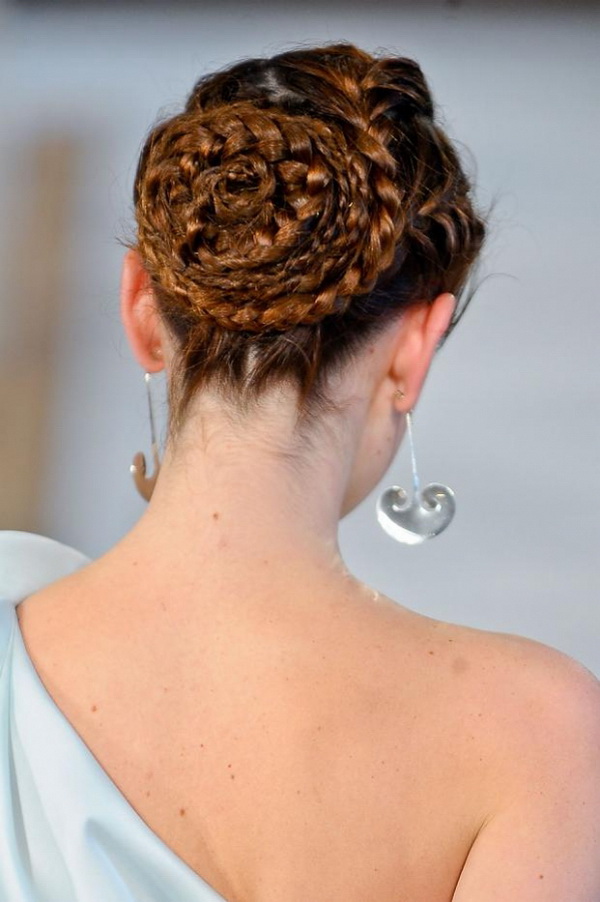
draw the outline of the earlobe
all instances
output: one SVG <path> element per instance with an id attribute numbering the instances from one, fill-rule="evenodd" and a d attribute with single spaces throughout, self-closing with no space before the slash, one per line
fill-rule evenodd
<path id="1" fill-rule="evenodd" d="M 164 364 L 156 352 L 161 344 L 159 317 L 149 279 L 139 254 L 130 248 L 126 253 L 123 261 L 121 279 L 121 316 L 126 333 L 135 358 L 147 372 L 156 372 L 162 369 Z"/>

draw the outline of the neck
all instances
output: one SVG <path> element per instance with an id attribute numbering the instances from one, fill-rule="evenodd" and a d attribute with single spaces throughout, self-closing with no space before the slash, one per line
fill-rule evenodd
<path id="1" fill-rule="evenodd" d="M 219 594 L 235 596 L 250 589 L 254 595 L 281 593 L 284 588 L 308 589 L 311 584 L 347 586 L 349 581 L 358 584 L 348 572 L 338 546 L 338 527 L 351 460 L 349 455 L 322 452 L 295 458 L 291 452 L 257 449 L 257 442 L 220 441 L 211 452 L 195 443 L 177 451 L 167 446 L 151 501 L 137 524 L 107 556 L 119 564 L 119 578 L 129 581 L 143 579 L 146 587 L 156 588 L 158 595 L 173 584 L 175 574 L 182 596 L 197 597 L 203 587 L 219 586 Z"/>

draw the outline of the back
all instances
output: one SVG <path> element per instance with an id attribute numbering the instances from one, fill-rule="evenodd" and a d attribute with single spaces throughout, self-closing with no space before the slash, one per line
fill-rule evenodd
<path id="1" fill-rule="evenodd" d="M 199 618 L 173 630 L 150 615 L 136 620 L 128 590 L 106 593 L 106 571 L 99 582 L 90 568 L 41 590 L 18 609 L 28 650 L 48 690 L 127 801 L 159 838 L 224 898 L 231 900 L 326 899 L 432 902 L 452 899 L 458 882 L 461 900 L 470 901 L 467 873 L 487 831 L 545 758 L 543 734 L 532 734 L 527 717 L 535 703 L 539 724 L 560 725 L 564 700 L 597 693 L 597 681 L 568 658 L 535 642 L 445 624 L 418 615 L 385 598 L 370 606 L 352 597 L 325 598 L 316 618 L 293 604 L 270 607 L 237 606 L 236 617 Z M 592 868 L 590 839 L 582 843 L 582 867 Z M 562 698 L 559 712 L 547 692 L 551 684 Z M 556 870 L 556 849 L 547 848 L 548 865 Z"/>

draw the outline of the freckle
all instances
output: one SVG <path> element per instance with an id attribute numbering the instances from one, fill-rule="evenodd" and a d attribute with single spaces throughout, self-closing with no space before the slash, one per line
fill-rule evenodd
<path id="1" fill-rule="evenodd" d="M 230 777 L 233 781 L 235 778 L 235 774 L 233 773 L 231 773 Z"/>
<path id="2" fill-rule="evenodd" d="M 167 692 L 169 691 L 169 687 L 167 686 L 163 686 L 163 692 Z"/>
<path id="3" fill-rule="evenodd" d="M 429 655 L 433 655 L 436 653 L 432 650 L 429 650 L 428 653 Z"/>
<path id="4" fill-rule="evenodd" d="M 186 809 L 184 808 L 180 808 L 179 812 L 180 816 L 184 816 L 186 811 Z"/>
<path id="5" fill-rule="evenodd" d="M 231 768 L 232 766 L 232 765 L 230 762 L 227 766 L 229 767 L 227 768 Z"/>
<path id="6" fill-rule="evenodd" d="M 538 878 L 539 879 L 543 879 L 544 877 L 543 873 L 542 875 L 541 873 Z"/>
<path id="7" fill-rule="evenodd" d="M 201 748 L 204 748 L 204 744 L 202 742 L 200 745 Z"/>
<path id="8" fill-rule="evenodd" d="M 215 520 L 219 519 L 219 513 L 218 511 L 214 511 L 212 515 L 213 519 Z"/>
<path id="9" fill-rule="evenodd" d="M 161 602 L 161 606 L 162 610 L 166 610 L 166 606 L 165 602 Z"/>
<path id="10" fill-rule="evenodd" d="M 96 706 L 95 704 L 91 706 L 91 711 L 95 712 L 96 710 L 97 712 L 97 704 Z"/>
<path id="11" fill-rule="evenodd" d="M 149 797 L 150 796 L 150 792 L 148 789 L 145 794 L 146 794 L 146 797 Z"/>

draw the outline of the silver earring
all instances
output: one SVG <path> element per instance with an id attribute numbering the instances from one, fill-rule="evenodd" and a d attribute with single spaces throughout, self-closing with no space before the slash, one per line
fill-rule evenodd
<path id="1" fill-rule="evenodd" d="M 376 505 L 378 522 L 389 535 L 401 543 L 413 545 L 420 543 L 439 534 L 449 525 L 455 513 L 455 497 L 453 492 L 448 486 L 432 483 L 421 489 L 416 464 L 412 428 L 412 412 L 407 412 L 406 417 L 412 467 L 413 487 L 412 498 L 403 488 L 396 486 L 386 489 L 379 498 Z"/>
<path id="2" fill-rule="evenodd" d="M 151 374 L 147 371 L 144 376 L 147 391 L 151 437 L 151 448 L 154 466 L 154 473 L 150 476 L 146 475 L 146 459 L 142 452 L 137 452 L 130 467 L 137 490 L 146 501 L 150 500 L 158 475 L 160 468 L 160 462 L 155 427 L 152 401 L 150 385 L 151 379 Z"/>

